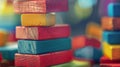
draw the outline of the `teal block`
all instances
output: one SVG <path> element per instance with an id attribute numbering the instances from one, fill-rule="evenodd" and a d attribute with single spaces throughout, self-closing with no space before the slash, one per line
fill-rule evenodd
<path id="1" fill-rule="evenodd" d="M 102 40 L 110 44 L 114 44 L 112 45 L 116 44 L 120 44 L 120 31 L 104 31 L 103 34 L 103 39 Z"/>
<path id="2" fill-rule="evenodd" d="M 18 51 L 18 45 L 16 44 L 11 44 L 13 45 L 3 46 L 5 47 L 0 47 L 0 52 L 2 55 L 3 59 L 8 60 L 14 60 L 15 55 L 14 57 L 15 53 L 19 52 Z"/>
<path id="3" fill-rule="evenodd" d="M 42 54 L 47 53 L 60 51 L 67 50 L 71 49 L 71 39 L 69 38 L 60 38 L 60 39 L 46 40 L 40 40 L 42 41 L 34 40 L 19 40 L 18 43 L 18 52 L 22 54 Z"/>
<path id="4" fill-rule="evenodd" d="M 99 61 L 103 54 L 102 55 L 102 50 L 101 49 L 97 49 L 93 47 L 89 46 L 82 48 L 75 51 L 74 56 L 77 58 L 89 60 L 93 60 L 97 62 L 99 62 Z"/>
<path id="5" fill-rule="evenodd" d="M 108 16 L 113 17 L 120 17 L 120 3 L 110 3 L 108 6 Z"/>

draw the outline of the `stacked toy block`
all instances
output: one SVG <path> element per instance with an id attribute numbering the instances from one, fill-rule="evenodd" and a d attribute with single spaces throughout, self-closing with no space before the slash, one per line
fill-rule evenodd
<path id="1" fill-rule="evenodd" d="M 63 12 L 68 11 L 68 0 L 15 0 L 14 3 L 15 12 L 21 14 L 21 22 L 22 26 L 17 26 L 16 29 L 16 38 L 19 39 L 18 42 L 18 52 L 19 53 L 15 54 L 15 66 L 32 67 L 46 67 L 55 65 L 60 64 L 67 63 L 65 62 L 70 62 L 72 59 L 71 43 L 71 39 L 69 38 L 70 34 L 70 26 L 66 24 L 56 24 L 55 26 L 56 20 L 55 20 L 56 18 L 55 13 L 50 13 L 53 12 Z"/>
<path id="2" fill-rule="evenodd" d="M 120 67 L 120 61 L 119 63 L 120 59 L 120 3 L 110 3 L 108 6 L 108 17 L 103 17 L 102 20 L 102 26 L 104 30 L 103 35 L 103 44 L 102 42 L 103 46 L 103 49 L 104 55 L 101 59 L 101 67 Z"/>

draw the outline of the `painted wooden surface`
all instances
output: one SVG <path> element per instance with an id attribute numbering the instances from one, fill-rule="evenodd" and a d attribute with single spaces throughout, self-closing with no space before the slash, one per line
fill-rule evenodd
<path id="1" fill-rule="evenodd" d="M 23 0 L 19 1 L 20 0 L 15 0 L 14 3 L 15 12 L 18 13 L 42 13 L 55 12 L 63 12 L 68 11 L 68 0 L 33 0 L 21 1 Z"/>
<path id="2" fill-rule="evenodd" d="M 61 25 L 57 25 L 50 27 L 24 27 L 20 26 L 16 27 L 16 38 L 21 39 L 27 39 L 40 40 L 46 40 L 50 39 L 63 38 L 71 36 L 70 35 L 70 26 L 66 24 L 59 24 Z"/>
<path id="3" fill-rule="evenodd" d="M 71 62 L 73 57 L 72 52 L 73 51 L 69 50 L 67 51 L 63 51 L 52 53 L 45 54 L 39 55 L 34 55 L 20 54 L 16 54 L 15 57 L 16 61 L 15 59 L 15 66 L 19 66 L 32 67 L 46 67 L 54 65 L 61 64 L 68 62 Z"/>

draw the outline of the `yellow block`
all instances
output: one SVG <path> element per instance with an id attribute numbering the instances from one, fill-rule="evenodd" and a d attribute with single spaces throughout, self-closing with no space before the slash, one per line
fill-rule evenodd
<path id="1" fill-rule="evenodd" d="M 47 14 L 22 14 L 21 17 L 22 26 L 51 26 L 55 25 L 56 20 L 55 13 L 51 13 Z"/>
<path id="2" fill-rule="evenodd" d="M 106 43 L 108 42 L 103 42 L 103 49 L 104 55 L 105 55 L 111 59 L 112 60 L 116 60 L 120 59 L 120 45 L 113 45 Z"/>

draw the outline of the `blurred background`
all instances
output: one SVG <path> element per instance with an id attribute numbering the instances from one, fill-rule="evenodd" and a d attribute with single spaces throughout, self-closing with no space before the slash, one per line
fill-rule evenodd
<path id="1" fill-rule="evenodd" d="M 72 44 L 77 44 L 78 43 L 80 44 L 76 37 L 81 36 L 81 35 L 88 36 L 94 38 L 98 41 L 100 42 L 101 40 L 102 30 L 100 24 L 102 15 L 103 16 L 107 16 L 107 6 L 110 1 L 111 0 L 69 0 L 69 11 L 67 12 L 62 12 L 57 13 L 57 23 L 60 24 L 69 24 L 71 27 L 71 37 L 73 38 L 72 40 L 74 41 L 75 38 L 75 42 L 76 43 L 72 42 Z M 15 27 L 21 25 L 20 22 L 21 22 L 20 19 L 20 15 L 14 13 L 14 9 L 12 3 L 13 0 L 0 0 L 0 41 L 4 41 L 1 43 L 0 44 L 2 47 L 1 46 L 0 50 L 1 50 L 2 53 L 3 49 L 1 49 L 2 48 L 7 44 L 8 45 L 14 44 L 15 45 L 17 41 L 17 39 L 15 37 Z M 80 51 L 81 47 L 79 50 L 75 51 L 75 56 L 77 55 L 79 58 L 79 56 L 78 53 L 79 54 L 81 50 Z M 92 47 L 87 47 L 82 50 L 85 50 L 88 54 L 89 52 L 88 48 L 89 49 Z M 9 47 L 10 49 L 8 50 L 15 48 L 15 49 L 16 50 L 17 47 L 13 46 L 14 47 Z M 100 55 L 101 56 L 97 57 L 98 60 L 96 61 L 99 61 L 99 58 L 102 56 Z M 101 53 L 102 51 L 100 52 L 99 49 L 97 53 Z M 13 52 L 15 53 L 17 51 L 15 51 Z M 6 59 L 6 58 L 7 57 L 3 58 Z M 8 54 L 10 53 L 5 53 Z M 92 60 L 94 59 L 89 59 Z M 96 50 L 95 48 L 94 50 Z M 4 54 L 3 52 L 2 54 Z"/>

